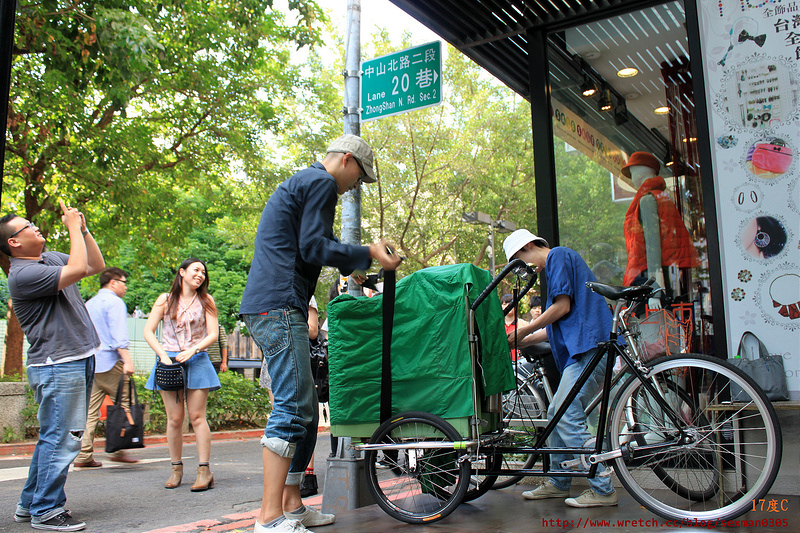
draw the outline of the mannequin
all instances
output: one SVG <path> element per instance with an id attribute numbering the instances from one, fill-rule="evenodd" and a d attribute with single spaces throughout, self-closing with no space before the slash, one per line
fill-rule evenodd
<path id="1" fill-rule="evenodd" d="M 628 256 L 628 262 L 623 282 L 624 285 L 641 283 L 651 276 L 655 277 L 657 286 L 664 288 L 671 297 L 673 290 L 665 273 L 666 267 L 675 266 L 682 268 L 695 267 L 699 265 L 698 255 L 676 207 L 666 190 L 666 181 L 658 175 L 660 164 L 657 158 L 648 152 L 635 152 L 630 158 L 628 163 L 622 170 L 622 174 L 630 179 L 637 190 L 637 194 L 626 214 L 624 226 Z M 651 308 L 661 308 L 660 298 L 652 298 L 649 303 Z"/>

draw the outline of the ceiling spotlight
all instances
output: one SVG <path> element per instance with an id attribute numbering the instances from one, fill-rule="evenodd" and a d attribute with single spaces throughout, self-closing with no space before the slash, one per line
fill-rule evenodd
<path id="1" fill-rule="evenodd" d="M 601 112 L 607 112 L 612 109 L 612 105 L 611 101 L 609 97 L 608 91 L 606 91 L 601 97 L 598 103 L 598 110 Z"/>
<path id="2" fill-rule="evenodd" d="M 639 72 L 637 68 L 631 67 L 626 67 L 621 69 L 617 72 L 617 76 L 621 78 L 628 78 L 636 76 Z"/>
<path id="3" fill-rule="evenodd" d="M 658 115 L 665 115 L 669 113 L 669 107 L 667 106 L 661 106 L 657 108 L 653 110 L 653 112 Z"/>
<path id="4" fill-rule="evenodd" d="M 597 88 L 593 82 L 586 78 L 580 88 L 583 97 L 588 98 L 594 96 L 597 92 Z"/>

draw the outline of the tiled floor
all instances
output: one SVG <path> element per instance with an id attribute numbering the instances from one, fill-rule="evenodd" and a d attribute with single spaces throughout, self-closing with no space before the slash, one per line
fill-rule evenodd
<path id="1" fill-rule="evenodd" d="M 718 524 L 710 527 L 706 524 L 669 524 L 642 507 L 621 488 L 619 507 L 584 509 L 569 508 L 560 500 L 525 501 L 520 493 L 533 487 L 519 485 L 504 490 L 492 491 L 472 502 L 462 505 L 442 521 L 424 525 L 412 525 L 393 519 L 376 505 L 340 513 L 333 525 L 317 529 L 318 533 L 392 532 L 421 533 L 433 532 L 442 533 L 488 532 L 514 533 L 519 532 L 555 533 L 579 531 L 603 532 L 647 532 L 688 531 L 757 532 L 800 532 L 800 496 L 769 496 L 767 501 L 774 499 L 779 510 L 782 503 L 784 511 L 767 511 L 768 503 L 764 504 L 764 511 L 751 512 L 737 519 L 738 525 Z M 573 487 L 573 496 L 580 493 L 581 487 Z"/>

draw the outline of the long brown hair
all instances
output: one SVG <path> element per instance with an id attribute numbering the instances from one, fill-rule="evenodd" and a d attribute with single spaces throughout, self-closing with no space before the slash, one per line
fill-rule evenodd
<path id="1" fill-rule="evenodd" d="M 180 274 L 181 269 L 187 269 L 191 264 L 196 263 L 202 264 L 205 271 L 205 278 L 202 284 L 198 288 L 196 292 L 199 299 L 205 312 L 209 312 L 216 316 L 217 310 L 211 298 L 208 294 L 209 279 L 208 270 L 205 263 L 197 258 L 191 257 L 184 260 L 180 265 L 171 286 L 167 299 L 167 306 L 165 314 L 170 316 L 173 320 L 177 318 L 178 304 L 182 289 L 182 285 L 183 279 Z"/>

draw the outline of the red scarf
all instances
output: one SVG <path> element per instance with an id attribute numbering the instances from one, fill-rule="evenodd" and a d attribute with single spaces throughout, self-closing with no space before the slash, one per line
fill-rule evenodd
<path id="1" fill-rule="evenodd" d="M 676 266 L 682 268 L 695 267 L 699 265 L 699 258 L 690 236 L 677 209 L 666 190 L 665 180 L 659 175 L 646 180 L 638 190 L 625 216 L 624 229 L 628 259 L 623 284 L 630 285 L 634 278 L 647 269 L 647 260 L 643 229 L 640 217 L 640 200 L 646 194 L 651 194 L 656 199 L 660 228 L 662 266 Z"/>

